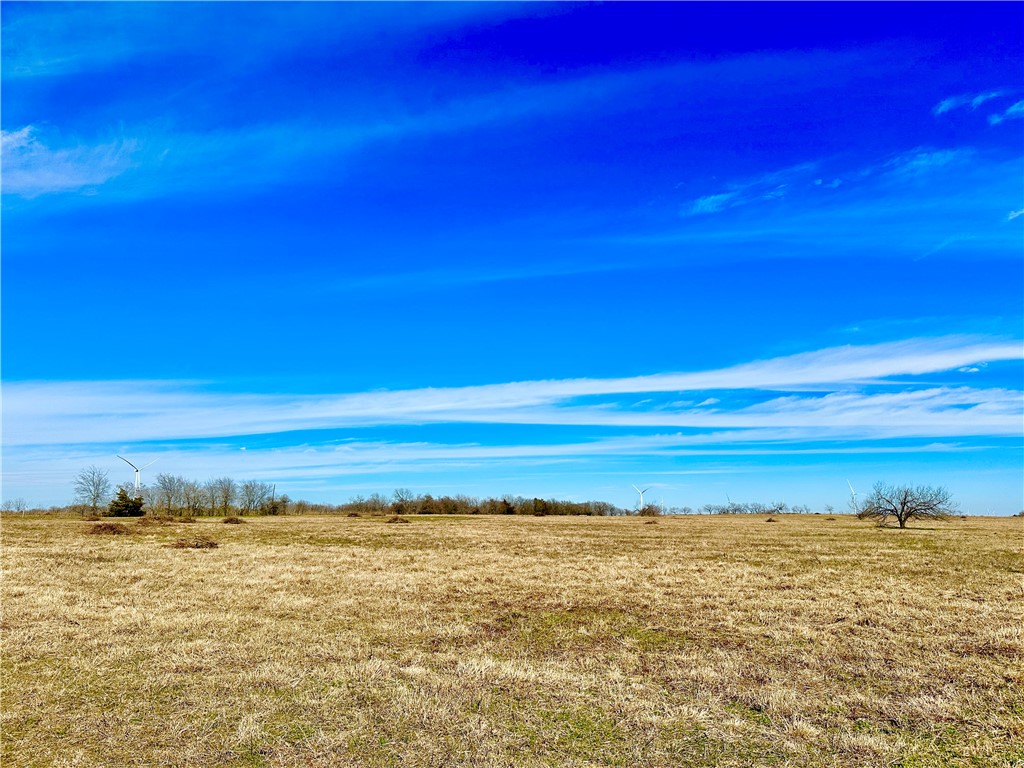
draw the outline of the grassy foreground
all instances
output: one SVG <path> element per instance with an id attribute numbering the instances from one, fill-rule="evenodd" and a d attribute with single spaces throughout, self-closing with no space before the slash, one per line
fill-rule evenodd
<path id="1" fill-rule="evenodd" d="M 214 522 L 142 526 L 128 521 L 132 535 L 88 535 L 92 523 L 63 519 L 3 519 L 2 765 L 355 766 L 1024 766 L 1024 525 L 1017 519 L 970 519 L 902 531 L 878 529 L 846 517 L 782 516 L 771 525 L 762 517 L 661 519 L 654 525 L 637 518 L 416 518 L 408 525 L 386 525 L 381 518 L 263 518 L 232 526 Z M 217 549 L 172 548 L 180 537 L 215 538 Z"/>

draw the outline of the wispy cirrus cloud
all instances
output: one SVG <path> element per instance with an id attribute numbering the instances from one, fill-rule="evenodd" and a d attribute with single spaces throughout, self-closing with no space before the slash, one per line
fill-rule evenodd
<path id="1" fill-rule="evenodd" d="M 934 106 L 932 112 L 936 115 L 944 114 L 960 108 L 976 109 L 986 102 L 1001 97 L 1007 93 L 1002 90 L 992 90 L 971 94 L 963 94 L 950 97 L 943 100 Z"/>
<path id="2" fill-rule="evenodd" d="M 821 186 L 822 180 L 812 177 L 819 165 L 813 162 L 800 164 L 776 171 L 766 173 L 750 179 L 728 184 L 722 191 L 700 197 L 687 203 L 680 211 L 680 215 L 687 217 L 716 213 L 724 210 L 757 202 L 774 200 L 784 197 L 796 186 Z"/>
<path id="3" fill-rule="evenodd" d="M 992 125 L 996 125 L 1011 120 L 1024 119 L 1024 100 L 1015 102 L 1000 113 L 993 114 L 988 117 L 988 122 Z"/>
<path id="4" fill-rule="evenodd" d="M 25 126 L 17 130 L 2 132 L 2 191 L 6 194 L 14 194 L 28 198 L 50 193 L 90 191 L 123 174 L 133 166 L 133 158 L 138 148 L 135 140 L 122 138 L 96 144 L 90 144 L 78 141 L 63 143 L 56 142 L 48 143 L 34 126 Z"/>
<path id="5" fill-rule="evenodd" d="M 843 393 L 844 389 L 883 384 L 894 377 L 931 374 L 993 361 L 1020 360 L 1024 355 L 1020 342 L 967 337 L 945 337 L 863 346 L 838 347 L 703 372 L 671 373 L 615 379 L 579 379 L 515 382 L 478 386 L 326 395 L 263 395 L 213 392 L 194 382 L 16 382 L 5 385 L 4 442 L 9 446 L 88 442 L 119 442 L 199 439 L 379 425 L 456 423 L 501 424 L 593 425 L 612 428 L 633 427 L 755 428 L 789 426 L 851 427 L 868 424 L 875 432 L 915 434 L 1011 434 L 1019 430 L 1019 392 L 887 384 L 891 387 L 910 386 L 910 391 L 894 393 Z M 628 407 L 616 398 L 640 393 L 721 392 L 729 390 L 799 392 L 806 394 L 731 405 L 706 398 L 698 407 Z"/>

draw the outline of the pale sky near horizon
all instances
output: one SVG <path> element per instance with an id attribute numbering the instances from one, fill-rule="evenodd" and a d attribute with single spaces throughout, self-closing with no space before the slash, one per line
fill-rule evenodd
<path id="1" fill-rule="evenodd" d="M 865 493 L 875 481 L 946 485 L 966 512 L 1011 514 L 1024 509 L 1024 5 L 1017 3 L 610 3 L 245 3 L 43 4 L 2 5 L 2 271 L 3 497 L 43 505 L 70 503 L 74 475 L 88 464 L 107 469 L 115 483 L 132 477 L 116 453 L 156 463 L 146 472 L 266 480 L 294 498 L 335 502 L 403 487 L 418 493 L 604 500 L 631 508 L 635 483 L 669 506 L 756 500 L 845 508 L 851 483 Z"/>

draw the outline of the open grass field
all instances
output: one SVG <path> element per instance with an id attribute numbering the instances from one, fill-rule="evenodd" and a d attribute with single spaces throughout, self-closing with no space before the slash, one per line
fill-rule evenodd
<path id="1" fill-rule="evenodd" d="M 771 525 L 762 517 L 610 518 L 414 518 L 409 525 L 386 525 L 382 518 L 268 518 L 143 526 L 127 520 L 130 535 L 90 535 L 91 523 L 73 519 L 3 519 L 2 765 L 7 766 L 907 766 L 1022 766 L 1024 758 L 1024 520 L 974 518 L 886 531 L 847 517 L 781 516 Z M 220 546 L 198 549 L 169 546 L 206 537 Z"/>

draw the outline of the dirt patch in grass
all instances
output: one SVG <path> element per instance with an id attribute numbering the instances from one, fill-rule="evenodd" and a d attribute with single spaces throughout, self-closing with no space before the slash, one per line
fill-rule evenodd
<path id="1" fill-rule="evenodd" d="M 131 534 L 131 529 L 122 523 L 106 522 L 94 524 L 88 531 L 89 534 L 102 535 L 126 535 Z"/>
<path id="2" fill-rule="evenodd" d="M 220 545 L 217 541 L 207 536 L 198 535 L 193 537 L 179 538 L 170 546 L 177 549 L 209 549 L 216 548 Z"/>
<path id="3" fill-rule="evenodd" d="M 246 521 L 236 516 L 226 517 L 222 522 L 225 524 L 242 524 Z"/>

